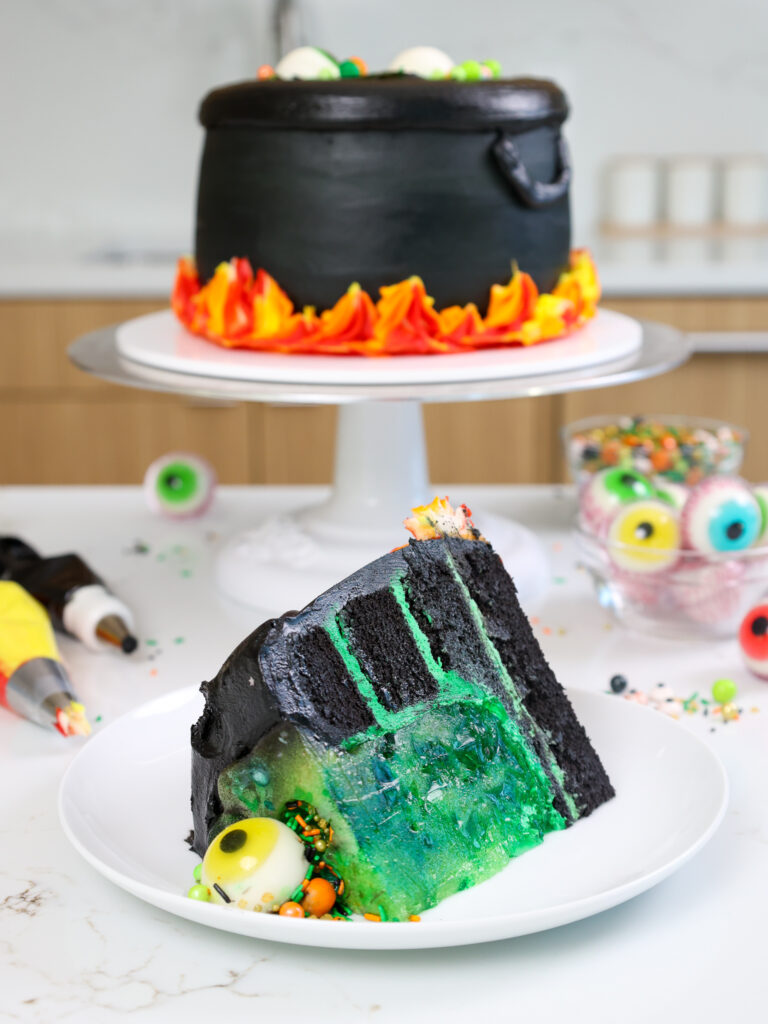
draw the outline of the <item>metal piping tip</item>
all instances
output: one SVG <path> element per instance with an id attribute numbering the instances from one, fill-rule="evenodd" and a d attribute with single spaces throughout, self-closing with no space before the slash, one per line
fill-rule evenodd
<path id="1" fill-rule="evenodd" d="M 123 619 L 116 615 L 112 614 L 101 619 L 97 625 L 96 632 L 99 638 L 121 649 L 124 653 L 129 654 L 136 650 L 139 641 L 132 635 Z"/>

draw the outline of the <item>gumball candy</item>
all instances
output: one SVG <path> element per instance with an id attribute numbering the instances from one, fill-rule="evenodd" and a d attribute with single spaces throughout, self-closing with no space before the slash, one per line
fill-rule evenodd
<path id="1" fill-rule="evenodd" d="M 211 898 L 211 894 L 207 886 L 203 884 L 195 884 L 189 889 L 187 894 L 188 898 L 198 901 L 205 902 L 210 901 Z"/>
<path id="2" fill-rule="evenodd" d="M 723 553 L 740 551 L 750 547 L 758 540 L 762 526 L 762 516 L 760 506 L 747 484 L 738 477 L 713 476 L 704 480 L 693 489 L 682 512 L 681 524 L 685 546 L 705 554 Z"/>
<path id="3" fill-rule="evenodd" d="M 679 557 L 680 531 L 676 510 L 655 498 L 634 502 L 619 511 L 608 528 L 606 542 L 609 558 L 619 569 L 636 574 L 657 574 L 668 569 L 676 563 Z"/>
<path id="4" fill-rule="evenodd" d="M 291 51 L 280 60 L 275 69 L 276 76 L 283 80 L 307 80 L 338 79 L 342 76 L 337 62 L 326 52 L 318 48 L 310 46 L 302 46 Z"/>
<path id="5" fill-rule="evenodd" d="M 259 67 L 257 73 L 257 78 L 260 80 L 269 80 L 275 77 L 276 75 L 275 69 L 270 65 L 264 64 Z"/>
<path id="6" fill-rule="evenodd" d="M 655 489 L 649 479 L 632 469 L 616 467 L 602 470 L 592 476 L 582 490 L 580 497 L 580 518 L 584 528 L 599 536 L 603 536 L 617 510 L 622 506 L 634 501 L 655 496 Z"/>
<path id="7" fill-rule="evenodd" d="M 336 901 L 336 890 L 330 882 L 321 877 L 314 877 L 309 882 L 301 905 L 308 916 L 321 917 L 332 909 Z"/>
<path id="8" fill-rule="evenodd" d="M 146 471 L 143 484 L 145 500 L 152 511 L 176 519 L 189 518 L 200 515 L 209 507 L 215 493 L 216 479 L 215 469 L 205 460 L 189 453 L 169 453 L 154 461 Z"/>
<path id="9" fill-rule="evenodd" d="M 473 60 L 463 61 L 462 66 L 464 69 L 467 81 L 476 81 L 482 79 L 482 65 L 477 61 Z"/>
<path id="10" fill-rule="evenodd" d="M 201 880 L 211 891 L 212 902 L 229 903 L 243 909 L 270 912 L 274 904 L 283 904 L 301 882 L 307 869 L 303 843 L 289 827 L 281 822 L 270 818 L 250 818 L 232 824 L 215 837 L 209 846 L 204 857 Z"/>
<path id="11" fill-rule="evenodd" d="M 757 676 L 768 681 L 768 604 L 764 603 L 752 608 L 743 619 L 739 632 L 739 642 L 744 660 L 748 668 Z"/>
<path id="12" fill-rule="evenodd" d="M 389 66 L 390 71 L 414 75 L 425 78 L 444 77 L 448 77 L 454 68 L 454 61 L 442 51 L 434 47 L 426 46 L 418 46 L 404 50 L 396 56 Z"/>
<path id="13" fill-rule="evenodd" d="M 715 681 L 712 686 L 712 695 L 715 701 L 720 704 L 726 704 L 733 701 L 737 693 L 737 687 L 734 681 L 729 678 L 723 678 Z"/>
<path id="14" fill-rule="evenodd" d="M 287 901 L 281 905 L 278 912 L 280 916 L 299 918 L 305 918 L 305 912 L 302 906 L 298 903 L 294 901 Z"/>

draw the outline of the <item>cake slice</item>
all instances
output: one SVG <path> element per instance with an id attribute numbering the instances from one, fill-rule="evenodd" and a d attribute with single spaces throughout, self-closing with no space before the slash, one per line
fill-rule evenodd
<path id="1" fill-rule="evenodd" d="M 333 865 L 346 882 L 345 896 L 352 910 L 401 920 L 497 873 L 515 856 L 540 843 L 546 833 L 568 827 L 614 795 L 610 780 L 562 689 L 545 660 L 500 559 L 467 520 L 442 503 L 410 527 L 421 539 L 383 556 L 324 593 L 304 609 L 264 623 L 235 649 L 213 681 L 202 684 L 207 705 L 192 731 L 193 848 L 200 854 L 222 829 L 245 817 L 280 817 L 289 801 L 304 800 L 334 825 Z"/>

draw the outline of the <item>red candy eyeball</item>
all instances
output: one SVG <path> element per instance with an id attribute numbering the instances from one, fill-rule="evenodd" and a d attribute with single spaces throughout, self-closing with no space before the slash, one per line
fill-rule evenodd
<path id="1" fill-rule="evenodd" d="M 747 614 L 742 622 L 739 633 L 739 640 L 743 656 L 747 667 L 756 675 L 764 679 L 768 679 L 768 604 L 764 603 L 753 607 Z"/>

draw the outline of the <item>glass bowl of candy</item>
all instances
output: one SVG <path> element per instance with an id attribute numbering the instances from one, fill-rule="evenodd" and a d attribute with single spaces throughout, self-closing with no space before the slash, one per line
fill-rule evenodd
<path id="1" fill-rule="evenodd" d="M 621 416 L 591 416 L 563 427 L 562 436 L 566 459 L 573 479 L 580 485 L 602 469 L 614 467 L 626 467 L 670 484 L 692 486 L 709 475 L 736 473 L 740 469 L 748 436 L 745 429 L 714 419 L 673 415 Z"/>
<path id="2" fill-rule="evenodd" d="M 673 490 L 634 470 L 617 467 L 595 472 L 580 490 L 579 521 L 576 533 L 580 562 L 592 577 L 599 601 L 625 625 L 659 635 L 683 638 L 735 638 L 745 615 L 768 591 L 768 484 L 752 485 L 735 475 L 711 475 L 692 487 Z"/>

